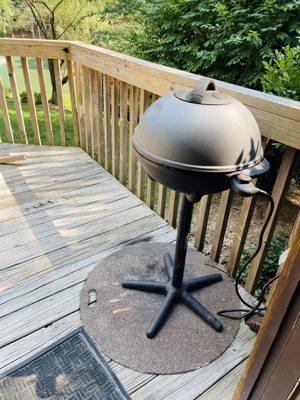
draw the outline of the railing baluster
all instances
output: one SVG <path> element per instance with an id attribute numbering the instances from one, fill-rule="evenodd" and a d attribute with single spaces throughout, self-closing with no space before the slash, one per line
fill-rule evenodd
<path id="1" fill-rule="evenodd" d="M 157 212 L 163 219 L 165 216 L 166 198 L 166 186 L 159 184 L 158 189 L 158 199 Z"/>
<path id="2" fill-rule="evenodd" d="M 79 138 L 80 146 L 81 148 L 85 148 L 85 130 L 84 113 L 83 94 L 82 73 L 82 67 L 80 64 L 76 64 L 75 69 L 75 80 L 76 84 L 77 102 L 78 117 L 79 127 Z"/>
<path id="3" fill-rule="evenodd" d="M 93 136 L 92 115 L 92 107 L 91 92 L 92 88 L 91 79 L 91 72 L 92 70 L 87 67 L 82 66 L 82 73 L 83 95 L 83 105 L 84 115 L 85 137 L 85 151 L 93 158 Z"/>
<path id="4" fill-rule="evenodd" d="M 41 94 L 42 103 L 45 121 L 46 133 L 47 137 L 47 141 L 49 145 L 54 145 L 53 132 L 51 120 L 49 104 L 47 94 L 45 82 L 43 66 L 41 58 L 36 58 L 36 63 L 38 75 Z"/>
<path id="5" fill-rule="evenodd" d="M 111 149 L 111 120 L 110 116 L 111 90 L 110 85 L 111 87 L 111 79 L 108 75 L 104 75 L 103 87 L 104 107 L 104 131 L 105 153 L 105 169 L 109 171 L 111 171 L 112 152 Z"/>
<path id="6" fill-rule="evenodd" d="M 243 201 L 237 223 L 235 229 L 233 241 L 231 247 L 231 252 L 228 260 L 227 269 L 230 274 L 234 277 L 237 272 L 244 247 L 249 228 L 253 214 L 256 202 L 256 197 L 248 197 L 243 199 Z"/>
<path id="7" fill-rule="evenodd" d="M 168 215 L 167 220 L 168 218 L 168 223 L 175 228 L 176 227 L 178 211 L 180 194 L 179 192 L 172 190 L 170 194 L 168 209 Z"/>
<path id="8" fill-rule="evenodd" d="M 145 173 L 143 168 L 140 162 L 138 160 L 137 171 L 137 195 L 140 199 L 144 200 L 145 180 Z M 149 93 L 142 89 L 140 91 L 140 105 L 139 114 L 139 118 L 140 120 L 148 106 L 149 98 L 148 94 Z"/>
<path id="9" fill-rule="evenodd" d="M 156 182 L 148 177 L 147 188 L 147 193 L 146 202 L 147 206 L 151 208 L 152 209 L 154 208 L 155 200 L 155 184 Z"/>
<path id="10" fill-rule="evenodd" d="M 72 112 L 72 120 L 73 124 L 74 140 L 75 146 L 79 146 L 80 145 L 79 134 L 79 121 L 77 100 L 76 93 L 75 80 L 75 76 L 73 66 L 73 64 L 71 60 L 67 60 L 68 83 L 69 83 L 70 96 Z"/>
<path id="11" fill-rule="evenodd" d="M 211 195 L 207 195 L 203 196 L 198 207 L 198 214 L 195 231 L 195 247 L 196 247 L 198 251 L 203 251 L 209 216 L 211 205 L 213 195 L 209 194 Z"/>
<path id="12" fill-rule="evenodd" d="M 151 177 L 147 176 L 147 189 L 146 204 L 152 209 L 154 209 L 155 201 L 156 183 L 156 182 L 149 178 Z M 152 99 L 151 103 L 152 103 L 157 100 L 158 96 L 159 95 L 153 94 L 152 95 Z"/>
<path id="13" fill-rule="evenodd" d="M 97 160 L 100 160 L 100 137 L 101 133 L 100 128 L 100 115 L 99 92 L 99 74 L 97 71 L 91 70 L 91 98 L 92 102 L 91 107 L 91 113 L 92 125 L 93 139 L 92 143 L 93 145 L 92 152 L 94 159 L 97 153 Z"/>
<path id="14" fill-rule="evenodd" d="M 98 162 L 100 163 L 104 163 L 105 157 L 105 153 L 104 132 L 104 109 L 103 88 L 103 74 L 101 73 L 97 73 L 98 96 L 98 100 L 99 120 L 99 135 L 97 144 L 98 148 Z"/>
<path id="15" fill-rule="evenodd" d="M 12 92 L 13 98 L 16 114 L 18 125 L 21 142 L 26 144 L 28 142 L 24 120 L 21 105 L 18 88 L 13 65 L 12 57 L 10 56 L 6 56 L 6 60 L 8 73 Z"/>
<path id="16" fill-rule="evenodd" d="M 143 168 L 140 162 L 138 160 L 137 175 L 137 196 L 141 199 L 143 200 L 144 199 L 145 179 L 145 173 Z"/>
<path id="17" fill-rule="evenodd" d="M 250 293 L 254 293 L 257 286 L 258 281 L 263 265 L 264 260 L 271 240 L 274 232 L 278 217 L 280 206 L 290 182 L 294 168 L 296 157 L 296 150 L 288 146 L 284 154 L 272 192 L 272 196 L 275 204 L 274 212 L 265 232 L 263 240 L 263 244 L 261 250 L 251 264 L 249 269 L 245 287 Z"/>
<path id="18" fill-rule="evenodd" d="M 128 93 L 127 89 L 127 85 L 125 82 L 121 82 L 120 95 L 120 104 L 121 108 L 120 112 L 121 116 L 120 142 L 120 178 L 121 183 L 126 184 L 127 176 L 127 159 L 128 161 L 127 154 L 127 97 Z"/>
<path id="19" fill-rule="evenodd" d="M 222 193 L 216 223 L 213 241 L 212 242 L 210 257 L 215 261 L 219 261 L 220 256 L 224 239 L 227 226 L 228 222 L 228 219 L 232 203 L 233 197 L 233 191 L 227 190 Z"/>
<path id="20" fill-rule="evenodd" d="M 4 122 L 7 140 L 10 143 L 14 143 L 14 137 L 10 119 L 7 106 L 4 89 L 1 78 L 0 76 L 0 107 L 2 111 L 2 115 Z M 1 135 L 0 138 L 1 140 Z"/>
<path id="21" fill-rule="evenodd" d="M 60 133 L 61 143 L 62 146 L 66 146 L 66 138 L 65 117 L 65 112 L 63 99 L 62 84 L 61 70 L 60 65 L 60 61 L 56 59 L 52 59 L 53 64 L 55 77 L 55 83 L 57 99 L 58 110 L 59 118 Z"/>
<path id="22" fill-rule="evenodd" d="M 27 97 L 27 101 L 29 109 L 31 120 L 32 129 L 34 137 L 34 143 L 38 145 L 41 145 L 40 131 L 39 128 L 36 111 L 34 95 L 33 93 L 31 81 L 28 64 L 27 58 L 23 57 L 21 57 L 21 61 L 24 79 Z"/>
<path id="23" fill-rule="evenodd" d="M 137 167 L 137 157 L 132 145 L 132 138 L 134 130 L 137 124 L 138 114 L 138 89 L 134 86 L 130 86 L 130 90 L 129 111 L 130 111 L 129 128 L 129 181 L 128 185 L 130 190 L 133 191 L 135 190 Z"/>
<path id="24" fill-rule="evenodd" d="M 118 85 L 118 80 L 114 78 L 112 81 L 112 91 L 111 95 L 112 117 L 112 172 L 113 176 L 117 177 L 118 173 L 119 159 L 119 129 L 118 106 L 118 96 L 119 92 Z"/>
<path id="25" fill-rule="evenodd" d="M 84 110 L 85 132 L 85 149 L 87 153 L 93 157 L 93 139 L 91 109 L 91 71 L 88 67 L 83 67 L 83 90 Z"/>

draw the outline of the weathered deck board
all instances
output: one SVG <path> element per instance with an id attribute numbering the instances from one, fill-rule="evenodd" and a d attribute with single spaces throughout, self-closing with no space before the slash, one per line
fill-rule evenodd
<path id="1" fill-rule="evenodd" d="M 246 364 L 246 359 L 236 367 L 215 384 L 196 399 L 197 400 L 215 400 L 219 398 L 223 400 L 232 400 L 233 396 L 235 390 L 244 368 Z"/>
<path id="2" fill-rule="evenodd" d="M 43 146 L 0 144 L 0 155 L 17 154 L 26 154 L 27 160 L 9 165 L 0 165 L 0 268 L 1 272 L 0 291 L 0 374 L 35 355 L 80 326 L 79 305 L 80 290 L 88 274 L 102 258 L 131 242 L 145 238 L 151 241 L 171 242 L 175 240 L 175 231 L 80 149 Z M 234 342 L 221 357 L 201 369 L 184 374 L 158 376 L 130 370 L 105 357 L 124 386 L 135 400 L 181 399 L 185 400 L 204 399 L 207 394 L 210 399 L 219 399 L 219 393 L 226 393 L 228 400 L 232 389 L 229 384 L 232 379 L 235 384 L 252 344 L 254 335 L 243 325 Z"/>

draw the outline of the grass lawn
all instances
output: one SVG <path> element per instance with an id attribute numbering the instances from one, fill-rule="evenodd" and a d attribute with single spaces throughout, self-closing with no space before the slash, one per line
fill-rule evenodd
<path id="1" fill-rule="evenodd" d="M 63 92 L 65 111 L 65 116 L 67 140 L 67 145 L 74 145 L 72 118 L 69 90 L 68 84 L 63 86 Z M 60 145 L 60 132 L 57 106 L 50 106 L 51 118 L 55 145 Z M 19 57 L 13 57 L 14 69 L 19 93 L 25 91 L 25 86 L 22 69 L 21 61 Z M 20 139 L 18 131 L 18 127 L 14 105 L 12 99 L 8 97 L 7 104 L 16 143 L 20 143 Z M 34 144 L 33 135 L 29 110 L 27 103 L 23 103 L 22 106 L 24 120 L 29 144 Z M 40 89 L 36 67 L 35 60 L 31 58 L 28 58 L 29 70 L 33 91 L 34 92 L 39 93 Z M 44 116 L 41 105 L 36 105 L 36 109 L 42 144 L 47 144 Z M 10 84 L 4 57 L 0 57 L 0 76 L 5 90 L 10 91 Z M 50 99 L 51 87 L 49 71 L 47 62 L 44 59 L 44 72 L 46 89 L 48 97 Z M 1 110 L 0 111 L 0 136 L 3 142 L 7 141 L 4 123 Z M 11 93 L 7 96 L 11 97 Z"/>
<path id="2" fill-rule="evenodd" d="M 20 57 L 13 57 L 13 63 L 16 80 L 19 93 L 26 91 L 21 61 Z M 28 62 L 29 70 L 30 77 L 33 91 L 40 93 L 40 87 L 38 78 L 38 74 L 36 68 L 36 64 L 35 59 L 31 58 L 27 58 Z M 10 88 L 10 83 L 7 69 L 5 59 L 6 58 L 0 55 L 0 75 L 4 88 Z M 46 89 L 48 94 L 51 93 L 51 85 L 48 64 L 47 60 L 43 60 L 44 74 Z M 69 90 L 68 85 L 64 85 L 63 90 L 68 93 Z M 63 72 L 65 69 L 65 63 L 62 68 Z"/>
<path id="3" fill-rule="evenodd" d="M 65 103 L 66 107 L 65 114 L 66 131 L 67 139 L 67 145 L 70 146 L 74 145 L 73 129 L 72 118 L 72 113 L 69 108 L 69 96 L 65 96 Z M 60 145 L 60 132 L 58 115 L 58 111 L 56 106 L 50 106 L 51 119 L 52 123 L 54 142 L 55 145 Z M 22 103 L 22 107 L 24 120 L 29 144 L 34 144 L 34 139 L 32 130 L 31 121 L 28 104 L 26 103 Z M 13 132 L 14 132 L 15 142 L 21 142 L 19 136 L 18 127 L 14 105 L 13 101 L 7 98 L 7 104 L 11 121 Z M 47 139 L 46 135 L 44 115 L 43 110 L 41 105 L 36 105 L 36 110 L 42 144 L 47 144 Z M 2 116 L 2 112 L 0 110 L 0 135 L 3 142 L 7 142 L 4 123 Z"/>

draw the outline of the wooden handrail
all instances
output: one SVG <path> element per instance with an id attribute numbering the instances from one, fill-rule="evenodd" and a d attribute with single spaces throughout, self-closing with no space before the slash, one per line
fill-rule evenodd
<path id="1" fill-rule="evenodd" d="M 69 57 L 69 53 L 70 47 L 72 42 L 68 41 L 42 40 L 38 39 L 4 38 L 0 38 L 0 55 L 11 56 L 30 57 L 34 57 L 54 59 L 66 59 Z"/>

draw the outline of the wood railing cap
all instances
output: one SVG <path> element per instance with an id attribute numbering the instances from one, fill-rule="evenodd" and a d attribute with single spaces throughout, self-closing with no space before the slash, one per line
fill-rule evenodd
<path id="1" fill-rule="evenodd" d="M 64 59 L 68 58 L 68 56 L 72 42 L 70 41 L 57 40 L 35 39 L 11 38 L 0 38 L 0 55 L 11 56 L 30 57 L 43 58 Z"/>
<path id="2" fill-rule="evenodd" d="M 121 53 L 116 52 L 112 50 L 79 41 L 71 41 L 71 52 L 75 47 L 79 48 L 97 53 L 104 54 L 117 58 L 126 62 L 134 63 L 153 70 L 154 71 L 166 73 L 173 77 L 177 77 L 178 84 L 183 86 L 194 87 L 195 81 L 198 81 L 201 75 L 196 74 L 155 63 Z M 233 84 L 214 79 L 217 85 L 218 89 L 238 94 L 248 97 L 249 96 L 256 100 L 268 102 L 283 106 L 285 108 L 287 107 L 297 111 L 296 120 L 300 120 L 300 102 L 287 98 L 282 97 Z M 156 93 L 160 95 L 165 93 Z M 173 86 L 170 90 L 174 90 Z M 181 77 L 182 81 L 179 81 Z"/>

